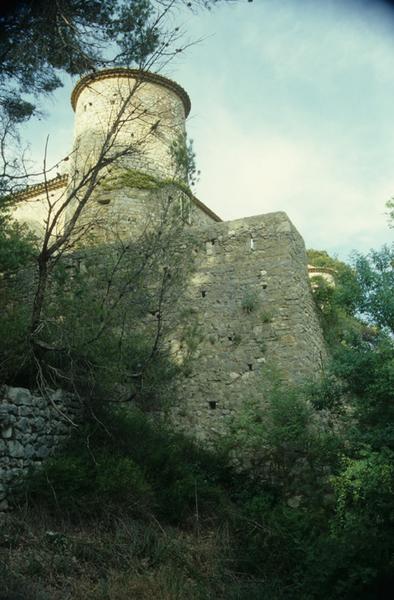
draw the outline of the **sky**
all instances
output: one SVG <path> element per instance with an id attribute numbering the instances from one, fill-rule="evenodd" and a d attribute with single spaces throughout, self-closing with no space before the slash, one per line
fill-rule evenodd
<path id="1" fill-rule="evenodd" d="M 187 124 L 188 136 L 193 139 L 201 176 L 195 194 L 225 221 L 275 211 L 285 211 L 304 238 L 307 247 L 327 250 L 331 254 L 346 260 L 354 249 L 363 252 L 390 242 L 394 231 L 388 228 L 385 203 L 394 193 L 394 15 L 384 3 L 350 0 L 241 0 L 194 14 L 184 10 L 176 14 L 188 41 L 201 40 L 190 47 L 162 72 L 182 85 L 191 96 L 192 108 Z M 49 154 L 55 162 L 70 151 L 73 133 L 73 113 L 68 99 L 75 81 L 70 80 L 45 105 L 47 118 L 28 125 L 25 132 L 34 158 L 42 156 L 46 138 L 49 133 Z"/>

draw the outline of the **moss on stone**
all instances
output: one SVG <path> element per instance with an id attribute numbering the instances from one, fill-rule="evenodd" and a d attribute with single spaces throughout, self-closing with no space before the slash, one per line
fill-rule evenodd
<path id="1" fill-rule="evenodd" d="M 186 194 L 191 198 L 193 195 L 187 184 L 180 180 L 168 178 L 162 179 L 156 177 L 145 172 L 134 169 L 123 169 L 125 170 L 118 171 L 110 177 L 102 184 L 104 189 L 111 190 L 127 187 L 148 190 L 159 190 L 169 186 L 173 186 Z"/>

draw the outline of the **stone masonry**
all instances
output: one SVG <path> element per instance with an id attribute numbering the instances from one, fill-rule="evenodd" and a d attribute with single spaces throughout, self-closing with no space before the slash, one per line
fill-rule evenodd
<path id="1" fill-rule="evenodd" d="M 28 389 L 3 386 L 0 390 L 0 512 L 6 510 L 8 506 L 7 496 L 12 492 L 13 485 L 32 468 L 41 464 L 43 460 L 51 456 L 60 445 L 65 441 L 75 425 L 80 421 L 82 413 L 80 403 L 70 395 L 59 390 L 55 391 L 48 391 L 45 397 L 37 393 L 31 393 Z"/>
<path id="2" fill-rule="evenodd" d="M 318 374 L 325 357 L 324 342 L 314 307 L 308 275 L 304 242 L 285 213 L 280 212 L 224 222 L 199 200 L 187 191 L 179 196 L 182 204 L 186 199 L 190 206 L 184 221 L 185 244 L 179 239 L 180 251 L 192 252 L 195 268 L 186 285 L 183 307 L 197 327 L 198 344 L 194 361 L 187 376 L 180 384 L 179 402 L 171 414 L 175 425 L 201 439 L 211 439 L 224 431 L 231 416 L 235 415 L 250 396 L 257 393 L 272 367 L 286 380 L 293 382 Z M 174 142 L 185 133 L 185 119 L 190 109 L 190 99 L 181 87 L 162 76 L 125 69 L 113 69 L 85 77 L 77 85 L 72 96 L 72 104 L 76 114 L 75 142 L 68 168 L 59 180 L 53 180 L 22 193 L 14 216 L 34 226 L 34 204 L 36 200 L 36 232 L 41 228 L 49 193 L 54 202 L 59 194 L 64 198 L 74 189 L 83 174 L 96 159 L 101 143 L 132 90 L 115 151 L 135 140 L 134 150 L 126 153 L 115 167 L 130 173 L 145 173 L 149 181 L 165 181 L 166 185 L 185 186 L 185 174 L 174 161 L 171 149 Z M 66 434 L 68 426 L 51 403 L 24 390 L 5 389 L 2 396 L 0 451 L 1 461 L 0 482 L 12 480 L 16 474 L 41 461 Z M 161 195 L 159 190 L 133 183 L 110 186 L 110 173 L 106 184 L 95 190 L 81 217 L 81 222 L 94 221 L 103 225 L 100 245 L 119 239 L 139 240 L 137 235 L 148 226 L 154 226 L 154 215 Z M 177 360 L 182 360 L 183 341 L 175 332 L 171 343 Z"/>
<path id="3" fill-rule="evenodd" d="M 198 322 L 199 345 L 190 374 L 182 383 L 179 404 L 175 411 L 175 422 L 201 439 L 211 438 L 224 431 L 228 418 L 235 415 L 249 398 L 259 392 L 271 368 L 275 369 L 279 377 L 289 382 L 301 382 L 319 371 L 326 356 L 324 344 L 316 314 L 309 284 L 303 240 L 284 212 L 280 212 L 228 222 L 217 223 L 199 230 L 199 243 L 195 248 L 196 269 L 189 284 L 187 304 Z"/>

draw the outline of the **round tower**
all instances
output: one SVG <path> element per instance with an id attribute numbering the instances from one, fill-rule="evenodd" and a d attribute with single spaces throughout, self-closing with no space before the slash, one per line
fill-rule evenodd
<path id="1" fill-rule="evenodd" d="M 145 216 L 151 217 L 157 204 L 158 191 L 172 182 L 180 188 L 187 183 L 187 175 L 184 161 L 180 160 L 185 142 L 185 120 L 190 110 L 190 100 L 183 88 L 176 83 L 160 75 L 135 69 L 115 68 L 87 75 L 77 83 L 72 93 L 71 101 L 75 114 L 75 131 L 70 173 L 70 190 L 74 189 L 96 164 L 101 165 L 94 191 L 77 223 L 84 225 L 100 222 L 108 231 L 117 226 L 123 237 L 133 225 L 141 225 L 141 219 Z M 67 214 L 69 219 L 75 209 L 74 201 Z M 86 186 L 78 194 L 77 203 Z"/>
<path id="2" fill-rule="evenodd" d="M 160 75 L 133 69 L 116 68 L 87 75 L 77 83 L 72 93 L 71 101 L 75 114 L 74 151 L 79 168 L 83 171 L 86 160 L 97 159 L 105 141 L 111 133 L 111 127 L 114 131 L 112 143 L 114 153 L 125 152 L 122 164 L 130 168 L 137 168 L 158 177 L 180 177 L 178 166 L 174 161 L 172 147 L 185 133 L 185 120 L 190 110 L 190 100 L 183 88 L 176 83 Z"/>

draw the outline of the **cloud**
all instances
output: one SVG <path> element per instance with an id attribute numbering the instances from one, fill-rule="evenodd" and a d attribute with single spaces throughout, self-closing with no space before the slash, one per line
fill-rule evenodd
<path id="1" fill-rule="evenodd" d="M 202 132 L 201 140 L 197 145 L 199 162 L 202 172 L 202 178 L 197 191 L 199 197 L 226 220 L 281 210 L 285 210 L 305 238 L 307 245 L 348 254 L 355 247 L 361 250 L 366 250 L 388 239 L 388 231 L 384 214 L 384 204 L 394 187 L 394 175 L 389 182 L 382 178 L 378 185 L 365 182 L 361 174 L 346 166 L 346 158 L 338 154 L 335 144 L 328 145 L 326 140 L 279 135 L 271 128 L 247 131 L 239 125 L 232 114 L 218 109 L 210 120 L 211 126 Z"/>

